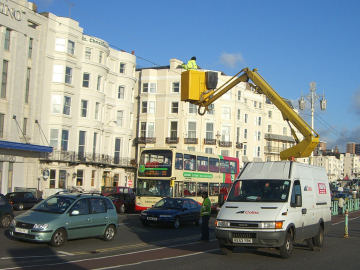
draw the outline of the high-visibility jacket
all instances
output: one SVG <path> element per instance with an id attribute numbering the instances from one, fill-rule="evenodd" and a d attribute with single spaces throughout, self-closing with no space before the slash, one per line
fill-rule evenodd
<path id="1" fill-rule="evenodd" d="M 198 69 L 198 67 L 195 60 L 189 60 L 186 65 L 184 64 L 183 63 L 182 67 L 187 70 L 194 69 L 196 69 L 194 70 Z"/>
<path id="2" fill-rule="evenodd" d="M 211 212 L 211 202 L 209 198 L 207 197 L 206 197 L 203 202 L 202 205 L 200 213 L 201 216 L 208 215 L 210 216 Z"/>

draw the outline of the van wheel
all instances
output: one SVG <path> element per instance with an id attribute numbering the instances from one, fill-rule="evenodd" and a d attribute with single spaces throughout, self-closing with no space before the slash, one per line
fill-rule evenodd
<path id="1" fill-rule="evenodd" d="M 13 218 L 9 215 L 8 214 L 4 215 L 1 219 L 1 222 L 0 220 L 1 227 L 6 228 L 8 228 L 10 226 L 12 219 Z"/>
<path id="2" fill-rule="evenodd" d="M 110 241 L 114 239 L 116 232 L 116 230 L 114 226 L 113 225 L 109 225 L 106 229 L 104 233 L 103 238 L 106 241 Z"/>
<path id="3" fill-rule="evenodd" d="M 227 246 L 220 243 L 219 242 L 219 247 L 223 255 L 229 255 L 233 253 L 233 251 L 234 247 L 232 246 Z"/>
<path id="4" fill-rule="evenodd" d="M 319 248 L 323 247 L 324 237 L 324 231 L 322 225 L 321 227 L 320 225 L 318 234 L 314 237 L 312 238 L 313 240 L 314 246 L 319 247 Z"/>
<path id="5" fill-rule="evenodd" d="M 292 234 L 289 230 L 286 235 L 284 244 L 280 247 L 280 256 L 283 258 L 289 258 L 293 250 L 293 239 Z"/>
<path id="6" fill-rule="evenodd" d="M 55 247 L 58 247 L 62 245 L 66 242 L 67 238 L 67 237 L 66 233 L 64 229 L 59 229 L 55 231 L 51 239 L 51 240 L 50 244 Z"/>

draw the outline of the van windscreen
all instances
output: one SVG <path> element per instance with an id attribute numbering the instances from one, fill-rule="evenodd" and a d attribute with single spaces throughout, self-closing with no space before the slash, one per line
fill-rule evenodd
<path id="1" fill-rule="evenodd" d="M 229 195 L 227 199 L 228 202 L 247 202 L 251 201 L 262 202 L 287 202 L 290 188 L 290 181 L 286 180 L 267 180 L 261 179 L 259 180 L 239 180 L 234 183 Z"/>

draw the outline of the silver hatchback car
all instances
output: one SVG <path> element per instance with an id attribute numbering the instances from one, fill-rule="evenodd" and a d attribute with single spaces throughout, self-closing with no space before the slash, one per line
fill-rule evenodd
<path id="1" fill-rule="evenodd" d="M 48 242 L 53 246 L 61 246 L 69 239 L 93 237 L 101 236 L 104 240 L 109 241 L 114 238 L 118 227 L 118 217 L 116 209 L 111 200 L 99 194 L 89 193 L 82 193 L 78 194 L 70 193 L 57 193 L 36 205 L 31 209 L 13 219 L 10 228 L 10 234 L 13 238 L 39 242 Z"/>

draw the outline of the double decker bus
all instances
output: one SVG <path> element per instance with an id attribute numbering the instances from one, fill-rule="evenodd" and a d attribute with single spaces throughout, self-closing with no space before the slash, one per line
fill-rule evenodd
<path id="1" fill-rule="evenodd" d="M 213 207 L 216 207 L 221 190 L 228 189 L 236 178 L 239 172 L 239 160 L 236 158 L 203 153 L 198 153 L 190 151 L 183 151 L 178 149 L 156 148 L 147 148 L 142 150 L 137 173 L 135 209 L 138 211 L 145 210 L 153 205 L 163 197 L 190 197 L 202 204 L 202 198 L 201 196 L 204 191 L 208 192 Z"/>

